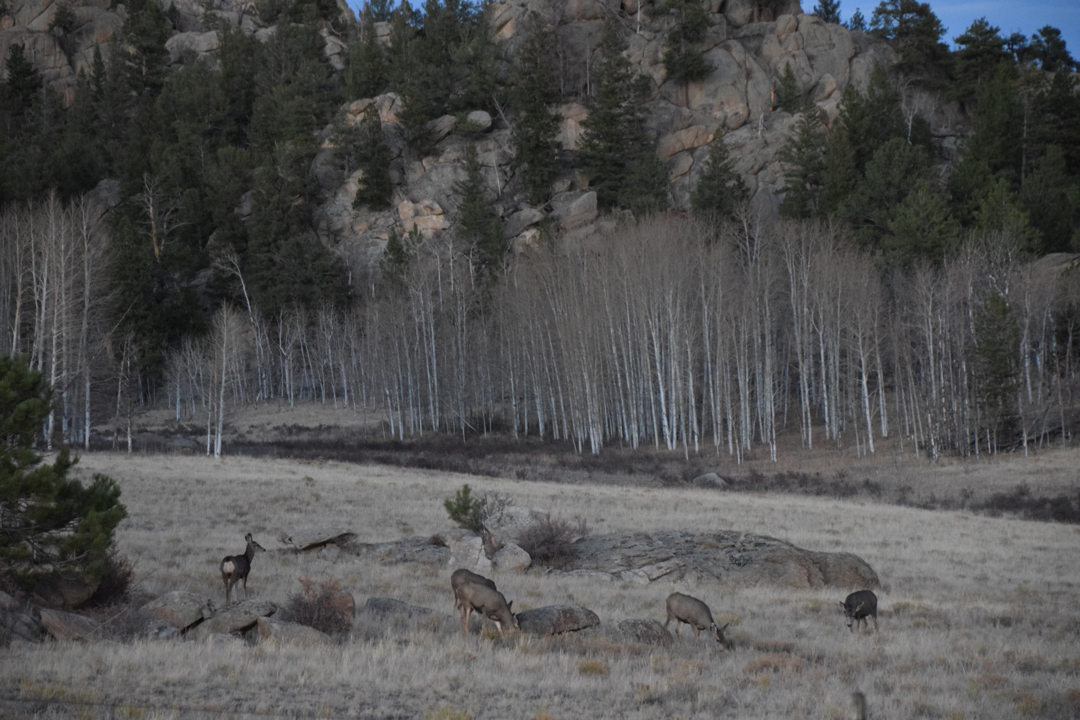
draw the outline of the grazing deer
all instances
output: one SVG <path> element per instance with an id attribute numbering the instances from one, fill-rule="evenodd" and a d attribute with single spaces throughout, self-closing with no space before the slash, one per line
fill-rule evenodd
<path id="1" fill-rule="evenodd" d="M 878 631 L 877 612 L 877 597 L 871 590 L 862 590 L 850 594 L 845 600 L 840 602 L 844 609 L 847 619 L 847 625 L 853 634 L 857 626 L 863 623 L 868 631 L 869 622 L 866 618 L 872 616 L 876 632 Z"/>
<path id="2" fill-rule="evenodd" d="M 672 620 L 676 620 L 676 635 L 679 636 L 681 624 L 685 623 L 691 626 L 695 633 L 695 637 L 700 637 L 700 630 L 710 630 L 717 642 L 726 646 L 730 645 L 724 637 L 724 630 L 731 624 L 728 623 L 721 627 L 717 627 L 712 617 L 710 609 L 704 602 L 690 596 L 677 592 L 671 594 L 666 601 L 667 620 L 664 625 L 665 630 Z"/>
<path id="3" fill-rule="evenodd" d="M 483 576 L 466 569 L 460 568 L 452 573 L 451 580 L 452 591 L 454 595 L 454 609 L 458 610 L 460 607 L 457 595 L 457 591 L 460 586 L 466 583 L 471 583 L 486 586 L 493 590 L 497 590 L 495 583 L 491 580 Z"/>
<path id="4" fill-rule="evenodd" d="M 238 581 L 242 581 L 246 600 L 247 597 L 246 582 L 251 567 L 251 563 L 256 552 L 262 552 L 266 550 L 255 541 L 249 532 L 245 537 L 247 544 L 244 555 L 228 556 L 223 559 L 220 566 L 222 578 L 225 585 L 227 605 L 231 600 L 231 589 Z"/>
<path id="5" fill-rule="evenodd" d="M 461 610 L 463 635 L 468 635 L 468 621 L 474 611 L 481 616 L 483 623 L 482 632 L 487 630 L 487 622 L 490 617 L 495 623 L 500 633 L 504 634 L 503 623 L 515 629 L 520 629 L 517 617 L 511 611 L 512 601 L 507 602 L 501 593 L 485 585 L 466 582 L 460 585 L 455 592 L 456 601 Z"/>

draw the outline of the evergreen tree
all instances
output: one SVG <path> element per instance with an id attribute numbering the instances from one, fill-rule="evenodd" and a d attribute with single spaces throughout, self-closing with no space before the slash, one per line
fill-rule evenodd
<path id="1" fill-rule="evenodd" d="M 974 367 L 978 385 L 977 402 L 983 426 L 990 433 L 993 446 L 998 447 L 1003 443 L 1010 443 L 1019 430 L 1016 396 L 1020 375 L 1020 368 L 1015 348 L 1020 347 L 1018 326 L 1011 305 L 996 291 L 987 297 L 975 319 L 975 330 Z"/>
<path id="2" fill-rule="evenodd" d="M 483 177 L 482 166 L 475 145 L 469 144 L 465 154 L 465 163 L 466 178 L 454 184 L 454 192 L 457 198 L 457 205 L 461 235 L 471 246 L 479 267 L 490 280 L 494 280 L 501 269 L 507 247 L 502 235 L 502 220 L 490 210 L 485 194 L 486 184 Z"/>
<path id="3" fill-rule="evenodd" d="M 1064 153 L 1060 146 L 1052 145 L 1047 148 L 1034 170 L 1025 180 L 1019 194 L 1020 203 L 1029 215 L 1032 226 L 1039 237 L 1034 248 L 1042 253 L 1063 252 L 1073 251 L 1073 240 L 1080 236 L 1080 178 L 1067 174 Z"/>
<path id="4" fill-rule="evenodd" d="M 967 100 L 974 98 L 982 84 L 989 81 L 995 74 L 1000 63 L 1007 61 L 1009 57 L 1005 50 L 1005 40 L 1001 37 L 999 28 L 990 25 L 984 17 L 975 21 L 964 33 L 953 40 L 959 47 L 955 54 L 955 84 L 952 94 L 956 99 Z"/>
<path id="5" fill-rule="evenodd" d="M 1042 70 L 1051 72 L 1078 70 L 1078 64 L 1068 51 L 1064 40 L 1059 29 L 1051 26 L 1045 26 L 1034 34 L 1028 47 L 1028 59 L 1037 63 Z"/>
<path id="6" fill-rule="evenodd" d="M 873 12 L 870 27 L 875 34 L 891 41 L 900 54 L 899 60 L 893 67 L 893 71 L 904 78 L 915 77 L 922 83 L 936 84 L 944 80 L 944 74 L 948 71 L 951 57 L 947 46 L 940 41 L 945 31 L 940 21 L 927 3 L 920 3 L 915 0 L 882 0 Z"/>
<path id="7" fill-rule="evenodd" d="M 667 35 L 667 46 L 664 57 L 667 79 L 684 88 L 684 105 L 687 104 L 687 87 L 690 83 L 701 81 L 715 69 L 705 58 L 699 44 L 704 41 L 710 24 L 708 14 L 700 0 L 665 0 L 652 11 L 653 16 L 674 15 L 675 23 Z"/>
<path id="8" fill-rule="evenodd" d="M 823 21 L 827 23 L 840 24 L 840 6 L 841 4 L 839 0 L 819 0 L 810 13 L 815 15 Z"/>
<path id="9" fill-rule="evenodd" d="M 369 2 L 365 6 L 361 14 L 360 40 L 349 49 L 346 71 L 346 90 L 349 98 L 367 98 L 376 96 L 386 88 L 388 81 L 386 63 L 382 46 L 379 42 L 376 33 L 374 16 Z"/>
<path id="10" fill-rule="evenodd" d="M 661 179 L 656 169 L 657 159 L 645 135 L 643 105 L 647 79 L 635 76 L 629 62 L 623 55 L 625 46 L 614 23 L 608 22 L 605 26 L 598 45 L 599 59 L 594 80 L 595 94 L 589 105 L 589 115 L 583 123 L 585 132 L 581 142 L 580 156 L 585 170 L 602 206 L 622 205 L 626 207 L 661 207 L 666 205 L 666 172 Z"/>
<path id="11" fill-rule="evenodd" d="M 51 393 L 39 372 L 27 370 L 26 357 L 0 356 L 0 570 L 28 589 L 36 575 L 61 569 L 79 573 L 94 581 L 101 578 L 117 524 L 127 515 L 124 506 L 119 502 L 120 490 L 113 480 L 97 473 L 88 487 L 66 476 L 75 462 L 64 448 L 51 464 L 42 464 L 42 457 L 34 451 L 35 442 L 52 408 Z"/>
<path id="12" fill-rule="evenodd" d="M 951 254 L 957 246 L 960 228 L 959 224 L 951 215 L 940 189 L 930 179 L 922 178 L 916 182 L 913 188 L 899 203 L 891 213 L 883 216 L 887 231 L 880 234 L 882 249 L 894 264 L 905 266 L 921 259 L 939 262 Z"/>
<path id="13" fill-rule="evenodd" d="M 800 113 L 793 136 L 780 155 L 785 174 L 784 198 L 780 206 L 780 213 L 787 217 L 808 218 L 817 212 L 824 181 L 824 158 L 826 147 L 826 135 L 815 106 L 809 106 Z"/>
<path id="14" fill-rule="evenodd" d="M 857 9 L 850 18 L 847 24 L 848 30 L 859 32 L 867 32 L 868 28 L 865 18 L 860 9 Z"/>
<path id="15" fill-rule="evenodd" d="M 382 125 L 378 112 L 373 104 L 365 108 L 362 120 L 356 127 L 358 132 L 355 152 L 359 167 L 364 171 L 353 204 L 357 208 L 366 206 L 372 209 L 380 209 L 389 207 L 393 188 L 389 172 L 391 153 L 384 136 Z"/>
<path id="16" fill-rule="evenodd" d="M 740 205 L 748 199 L 749 192 L 741 176 L 733 167 L 733 160 L 719 131 L 709 145 L 709 151 L 705 166 L 690 197 L 692 207 L 696 215 L 714 221 L 732 218 Z"/>
<path id="17" fill-rule="evenodd" d="M 785 64 L 784 70 L 781 76 L 778 90 L 776 100 L 778 107 L 787 112 L 792 113 L 799 112 L 804 103 L 804 99 L 798 91 L 797 82 L 791 62 Z"/>
<path id="18" fill-rule="evenodd" d="M 524 183 L 530 202 L 537 204 L 544 202 L 550 193 L 550 186 L 558 170 L 559 145 L 556 139 L 562 117 L 548 108 L 559 100 L 555 71 L 550 61 L 551 34 L 541 28 L 539 22 L 533 22 L 527 32 L 526 39 L 519 53 L 514 83 L 509 94 L 514 111 L 514 137 L 517 147 L 516 161 L 521 170 Z"/>

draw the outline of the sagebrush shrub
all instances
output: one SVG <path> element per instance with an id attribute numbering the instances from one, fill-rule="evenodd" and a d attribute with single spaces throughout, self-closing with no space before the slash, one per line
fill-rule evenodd
<path id="1" fill-rule="evenodd" d="M 352 602 L 342 602 L 345 595 L 340 586 L 340 580 L 330 577 L 318 583 L 311 578 L 301 577 L 299 581 L 302 587 L 302 591 L 289 597 L 283 611 L 283 619 L 305 625 L 330 635 L 340 635 L 350 632 L 352 627 Z"/>
<path id="2" fill-rule="evenodd" d="M 520 533 L 517 544 L 527 552 L 535 563 L 558 569 L 566 566 L 576 555 L 574 540 L 588 533 L 585 520 L 577 515 L 572 522 L 559 517 L 553 518 L 548 515 L 536 521 Z"/>

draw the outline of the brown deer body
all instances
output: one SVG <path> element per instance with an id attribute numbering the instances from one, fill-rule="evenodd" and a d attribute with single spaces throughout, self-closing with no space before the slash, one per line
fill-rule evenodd
<path id="1" fill-rule="evenodd" d="M 486 586 L 493 590 L 497 590 L 496 584 L 490 579 L 466 569 L 460 568 L 452 573 L 451 578 L 452 591 L 454 595 L 454 606 L 455 610 L 459 609 L 460 605 L 457 595 L 457 591 L 460 586 L 466 583 L 471 583 Z"/>
<path id="2" fill-rule="evenodd" d="M 220 569 L 226 592 L 226 600 L 227 604 L 231 602 L 231 590 L 238 581 L 242 581 L 245 598 L 247 599 L 246 582 L 254 555 L 258 552 L 262 552 L 266 550 L 255 541 L 249 532 L 245 537 L 247 544 L 245 554 L 225 557 L 220 564 Z"/>
<path id="3" fill-rule="evenodd" d="M 878 631 L 877 612 L 877 597 L 871 590 L 861 590 L 851 594 L 841 603 L 847 617 L 847 625 L 853 634 L 856 627 L 864 625 L 867 631 L 869 627 L 868 617 L 873 617 L 875 631 Z"/>
<path id="4" fill-rule="evenodd" d="M 691 596 L 676 592 L 671 594 L 666 601 L 667 620 L 664 625 L 665 630 L 673 619 L 677 621 L 675 635 L 679 636 L 679 630 L 684 622 L 693 628 L 696 637 L 700 637 L 700 630 L 710 630 L 717 642 L 728 645 L 723 633 L 730 623 L 718 628 L 712 617 L 711 612 L 705 603 Z"/>
<path id="5" fill-rule="evenodd" d="M 457 588 L 455 592 L 457 603 L 461 610 L 463 635 L 468 635 L 468 621 L 473 611 L 477 612 L 481 616 L 483 623 L 482 631 L 486 631 L 488 618 L 494 621 L 500 633 L 504 633 L 503 624 L 516 629 L 520 629 L 517 618 L 511 611 L 512 601 L 508 602 L 501 593 L 485 585 L 470 583 L 464 583 Z"/>

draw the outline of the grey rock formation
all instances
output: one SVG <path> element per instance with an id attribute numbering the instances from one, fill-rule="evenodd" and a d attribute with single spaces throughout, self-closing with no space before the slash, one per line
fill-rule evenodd
<path id="1" fill-rule="evenodd" d="M 553 605 L 520 612 L 517 616 L 521 631 L 528 634 L 540 636 L 557 635 L 582 630 L 600 625 L 600 619 L 593 611 L 579 606 L 569 605 Z"/>
<path id="2" fill-rule="evenodd" d="M 99 630 L 98 624 L 85 616 L 45 608 L 41 610 L 41 621 L 47 631 L 56 639 L 82 642 L 86 642 L 95 638 Z"/>
<path id="3" fill-rule="evenodd" d="M 413 536 L 401 540 L 379 543 L 349 543 L 345 549 L 360 558 L 371 559 L 385 565 L 391 565 L 405 563 L 417 563 L 435 565 L 445 565 L 450 563 L 451 553 L 444 540 L 430 537 Z"/>
<path id="4" fill-rule="evenodd" d="M 257 622 L 257 631 L 261 640 L 281 645 L 289 645 L 303 647 L 317 647 L 330 645 L 334 641 L 326 634 L 313 628 L 297 623 L 286 622 L 268 617 L 258 617 Z"/>
<path id="5" fill-rule="evenodd" d="M 355 532 L 342 528 L 324 528 L 310 528 L 298 530 L 289 535 L 283 533 L 279 538 L 282 542 L 291 545 L 299 551 L 305 551 L 317 549 L 329 545 L 343 545 L 356 537 Z"/>
<path id="6" fill-rule="evenodd" d="M 657 533 L 631 532 L 581 538 L 575 543 L 576 553 L 566 569 L 604 572 L 630 582 L 645 584 L 659 579 L 676 580 L 686 577 L 749 585 L 761 583 L 798 588 L 841 587 L 877 588 L 880 584 L 876 572 L 862 559 L 850 553 L 832 553 L 808 551 L 772 537 L 729 531 L 697 534 L 670 531 Z"/>
<path id="7" fill-rule="evenodd" d="M 275 603 L 267 600 L 245 600 L 229 607 L 196 626 L 192 634 L 198 639 L 204 639 L 215 634 L 228 634 L 242 632 L 254 627 L 260 617 L 267 617 L 273 615 L 278 609 Z"/>
<path id="8" fill-rule="evenodd" d="M 208 598 L 184 591 L 172 591 L 161 596 L 143 606 L 143 610 L 151 619 L 162 621 L 182 631 L 214 615 L 214 607 L 212 601 Z"/>
<path id="9" fill-rule="evenodd" d="M 523 572 L 529 568 L 532 562 L 530 555 L 523 549 L 519 546 L 513 543 L 507 543 L 491 557 L 492 567 L 499 572 Z"/>
<path id="10" fill-rule="evenodd" d="M 97 588 L 97 584 L 89 582 L 85 577 L 75 574 L 59 572 L 53 572 L 39 578 L 35 584 L 32 595 L 36 603 L 46 607 L 70 609 L 76 608 L 83 604 L 93 595 Z"/>

